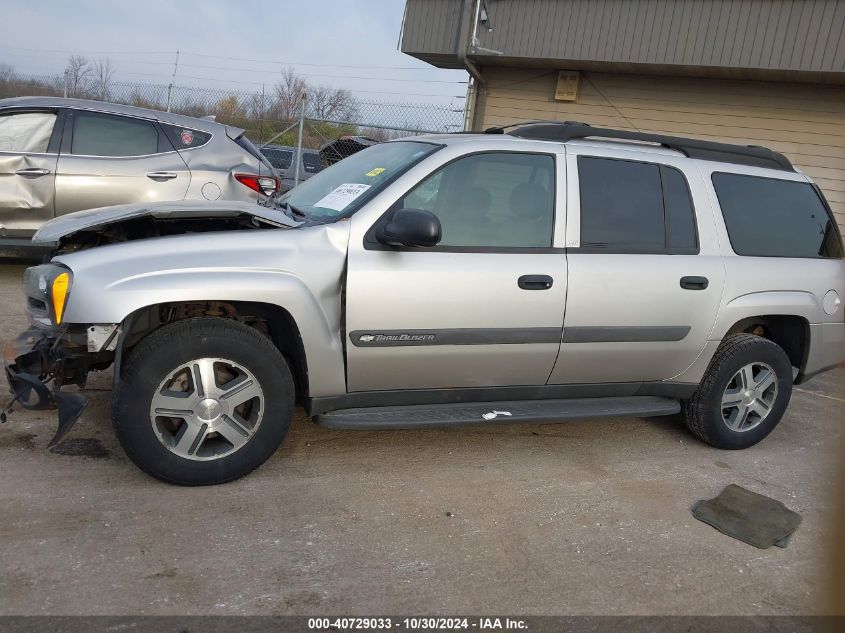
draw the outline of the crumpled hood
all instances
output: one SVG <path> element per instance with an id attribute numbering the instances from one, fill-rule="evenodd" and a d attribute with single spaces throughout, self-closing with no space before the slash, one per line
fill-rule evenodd
<path id="1" fill-rule="evenodd" d="M 146 217 L 162 220 L 191 219 L 200 219 L 251 218 L 260 223 L 281 228 L 301 225 L 279 210 L 266 207 L 253 202 L 223 201 L 197 201 L 138 203 L 90 209 L 61 216 L 47 222 L 36 232 L 32 239 L 34 243 L 51 244 L 76 233 L 95 230 L 129 220 Z"/>

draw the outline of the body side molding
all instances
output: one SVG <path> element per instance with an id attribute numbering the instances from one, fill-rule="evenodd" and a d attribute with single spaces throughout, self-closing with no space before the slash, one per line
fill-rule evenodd
<path id="1" fill-rule="evenodd" d="M 493 328 L 481 329 L 471 328 L 412 330 L 358 330 L 350 332 L 350 341 L 357 347 L 429 346 L 434 345 L 483 345 L 516 344 L 559 343 L 562 330 L 558 327 L 536 327 L 534 328 Z"/>
<path id="2" fill-rule="evenodd" d="M 495 328 L 481 329 L 471 328 L 410 330 L 357 330 L 350 332 L 350 341 L 357 347 L 431 346 L 436 345 L 479 345 L 524 344 L 567 343 L 632 342 L 670 342 L 682 340 L 690 331 L 690 326 L 587 326 L 564 328 L 561 340 L 561 329 L 554 327 L 520 328 Z"/>
<path id="3" fill-rule="evenodd" d="M 685 338 L 691 330 L 691 326 L 682 326 L 584 326 L 564 328 L 563 343 L 593 343 L 616 342 L 670 342 L 679 341 Z"/>

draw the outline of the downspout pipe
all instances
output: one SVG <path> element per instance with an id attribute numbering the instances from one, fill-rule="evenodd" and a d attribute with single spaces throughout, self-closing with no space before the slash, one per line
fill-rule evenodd
<path id="1" fill-rule="evenodd" d="M 480 126 L 478 107 L 482 90 L 486 88 L 486 82 L 480 70 L 474 62 L 467 57 L 475 41 L 481 0 L 475 0 L 475 7 L 472 0 L 464 0 L 461 12 L 461 23 L 460 36 L 457 49 L 457 56 L 460 62 L 468 72 L 473 80 L 472 98 L 468 100 L 468 106 L 470 129 L 475 129 Z"/>

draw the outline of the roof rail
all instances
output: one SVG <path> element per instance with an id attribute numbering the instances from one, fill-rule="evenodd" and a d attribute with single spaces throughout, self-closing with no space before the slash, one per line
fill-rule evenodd
<path id="1" fill-rule="evenodd" d="M 654 143 L 680 152 L 690 158 L 746 165 L 795 172 L 794 166 L 784 155 L 761 146 L 729 144 L 628 130 L 622 130 L 594 127 L 586 123 L 573 121 L 534 121 L 489 128 L 484 131 L 489 134 L 507 134 L 521 138 L 564 142 L 577 139 L 596 138 Z"/>

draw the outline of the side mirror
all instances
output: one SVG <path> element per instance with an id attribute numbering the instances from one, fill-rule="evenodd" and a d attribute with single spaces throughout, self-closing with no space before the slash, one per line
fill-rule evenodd
<path id="1" fill-rule="evenodd" d="M 378 230 L 376 237 L 383 244 L 396 247 L 433 247 L 442 239 L 442 231 L 440 222 L 436 215 L 428 211 L 416 209 L 401 209 L 396 211 L 387 223 Z"/>

